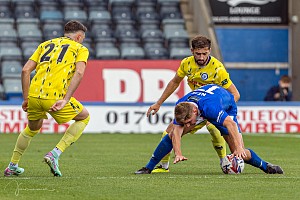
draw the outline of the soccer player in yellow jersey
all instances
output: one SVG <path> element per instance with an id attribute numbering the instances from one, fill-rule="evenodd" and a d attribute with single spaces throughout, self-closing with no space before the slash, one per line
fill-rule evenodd
<path id="1" fill-rule="evenodd" d="M 195 36 L 191 41 L 191 50 L 192 56 L 184 58 L 181 62 L 180 66 L 177 71 L 174 77 L 168 84 L 161 96 L 156 103 L 150 106 L 147 112 L 147 117 L 151 114 L 154 115 L 160 108 L 162 104 L 178 87 L 181 82 L 186 75 L 189 87 L 193 90 L 207 84 L 216 84 L 221 86 L 226 89 L 233 94 L 236 102 L 240 99 L 240 95 L 237 89 L 230 79 L 229 75 L 221 62 L 212 56 L 210 55 L 211 49 L 211 40 L 203 36 Z M 206 125 L 207 128 L 212 138 L 212 143 L 214 148 L 219 156 L 220 160 L 226 156 L 226 152 L 225 141 L 221 135 L 219 130 L 212 124 L 205 121 L 198 124 L 190 133 L 192 134 Z M 154 169 L 151 173 L 160 172 L 169 172 L 169 168 L 170 152 L 167 156 L 162 159 L 161 164 Z M 167 134 L 173 129 L 173 125 L 171 122 L 162 135 L 162 138 Z"/>
<path id="2" fill-rule="evenodd" d="M 84 40 L 87 29 L 84 25 L 77 21 L 72 20 L 66 23 L 64 29 L 64 37 L 57 38 L 46 41 L 40 44 L 36 50 L 24 66 L 22 72 L 22 87 L 24 100 L 22 104 L 22 108 L 28 115 L 28 124 L 24 130 L 19 134 L 10 163 L 4 172 L 5 176 L 19 175 L 23 173 L 24 169 L 18 166 L 21 157 L 29 145 L 32 138 L 38 133 L 42 126 L 44 119 L 48 119 L 46 113 L 49 113 L 55 120 L 59 124 L 65 123 L 71 120 L 76 120 L 68 128 L 62 138 L 53 150 L 49 152 L 44 156 L 44 160 L 49 166 L 51 171 L 54 176 L 63 176 L 59 169 L 58 159 L 62 152 L 79 138 L 89 121 L 90 117 L 88 112 L 84 106 L 72 96 L 82 80 L 84 74 L 89 53 L 88 49 L 81 44 Z M 30 75 L 33 70 L 37 71 L 30 83 Z"/>

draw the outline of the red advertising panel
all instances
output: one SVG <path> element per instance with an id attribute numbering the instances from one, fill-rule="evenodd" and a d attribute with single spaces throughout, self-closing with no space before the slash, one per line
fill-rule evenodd
<path id="1" fill-rule="evenodd" d="M 125 61 L 106 60 L 100 61 L 93 60 L 88 62 L 84 78 L 81 83 L 74 96 L 81 101 L 94 101 L 112 103 L 123 103 L 146 102 L 153 102 L 157 100 L 170 80 L 174 77 L 176 71 L 180 64 L 180 60 L 150 61 L 146 60 L 136 61 L 137 60 Z M 168 98 L 167 102 L 175 102 L 180 97 L 184 95 L 184 86 L 182 82 L 177 91 Z"/>

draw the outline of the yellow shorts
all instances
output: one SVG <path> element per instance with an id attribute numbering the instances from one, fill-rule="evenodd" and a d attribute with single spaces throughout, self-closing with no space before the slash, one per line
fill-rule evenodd
<path id="1" fill-rule="evenodd" d="M 27 111 L 28 119 L 31 120 L 48 119 L 46 113 L 49 113 L 55 120 L 58 124 L 62 124 L 70 121 L 71 120 L 83 110 L 83 105 L 73 97 L 70 100 L 65 106 L 64 108 L 58 111 L 54 112 L 49 112 L 50 107 L 58 100 L 50 99 L 42 99 L 34 97 L 28 97 L 28 109 Z"/>
<path id="2" fill-rule="evenodd" d="M 189 133 L 189 134 L 193 134 L 199 130 L 206 125 L 207 121 L 207 120 L 204 121 L 194 127 Z"/>

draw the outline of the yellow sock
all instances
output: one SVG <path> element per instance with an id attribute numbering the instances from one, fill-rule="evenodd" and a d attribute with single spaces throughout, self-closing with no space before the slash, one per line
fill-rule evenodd
<path id="1" fill-rule="evenodd" d="M 163 158 L 162 158 L 161 162 L 162 164 L 167 163 L 169 162 L 170 158 L 170 153 L 169 153 Z M 165 130 L 162 134 L 162 138 L 166 135 L 168 134 Z"/>
<path id="2" fill-rule="evenodd" d="M 212 124 L 209 124 L 205 127 L 207 127 L 207 129 L 211 135 L 212 139 L 211 139 L 213 146 L 219 157 L 220 158 L 224 158 L 226 155 L 226 144 L 224 139 L 221 135 L 220 131 Z"/>
<path id="3" fill-rule="evenodd" d="M 64 152 L 67 147 L 68 147 L 76 141 L 77 141 L 82 134 L 83 131 L 87 125 L 89 121 L 90 117 L 89 115 L 86 119 L 80 121 L 76 121 L 72 124 L 69 127 L 66 131 L 64 135 L 57 145 L 56 146 L 57 148 L 63 152 Z"/>
<path id="4" fill-rule="evenodd" d="M 28 126 L 26 126 L 26 128 L 20 133 L 16 142 L 15 148 L 14 149 L 13 154 L 11 158 L 11 162 L 15 164 L 19 164 L 17 163 L 19 162 L 21 157 L 25 151 L 28 147 L 32 138 L 39 132 L 39 130 L 35 131 L 30 130 Z"/>

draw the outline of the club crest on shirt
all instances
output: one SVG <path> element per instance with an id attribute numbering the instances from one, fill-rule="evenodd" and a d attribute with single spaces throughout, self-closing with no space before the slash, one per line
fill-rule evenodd
<path id="1" fill-rule="evenodd" d="M 203 80 L 207 80 L 208 78 L 208 74 L 206 73 L 202 73 L 201 76 L 202 81 Z"/>

